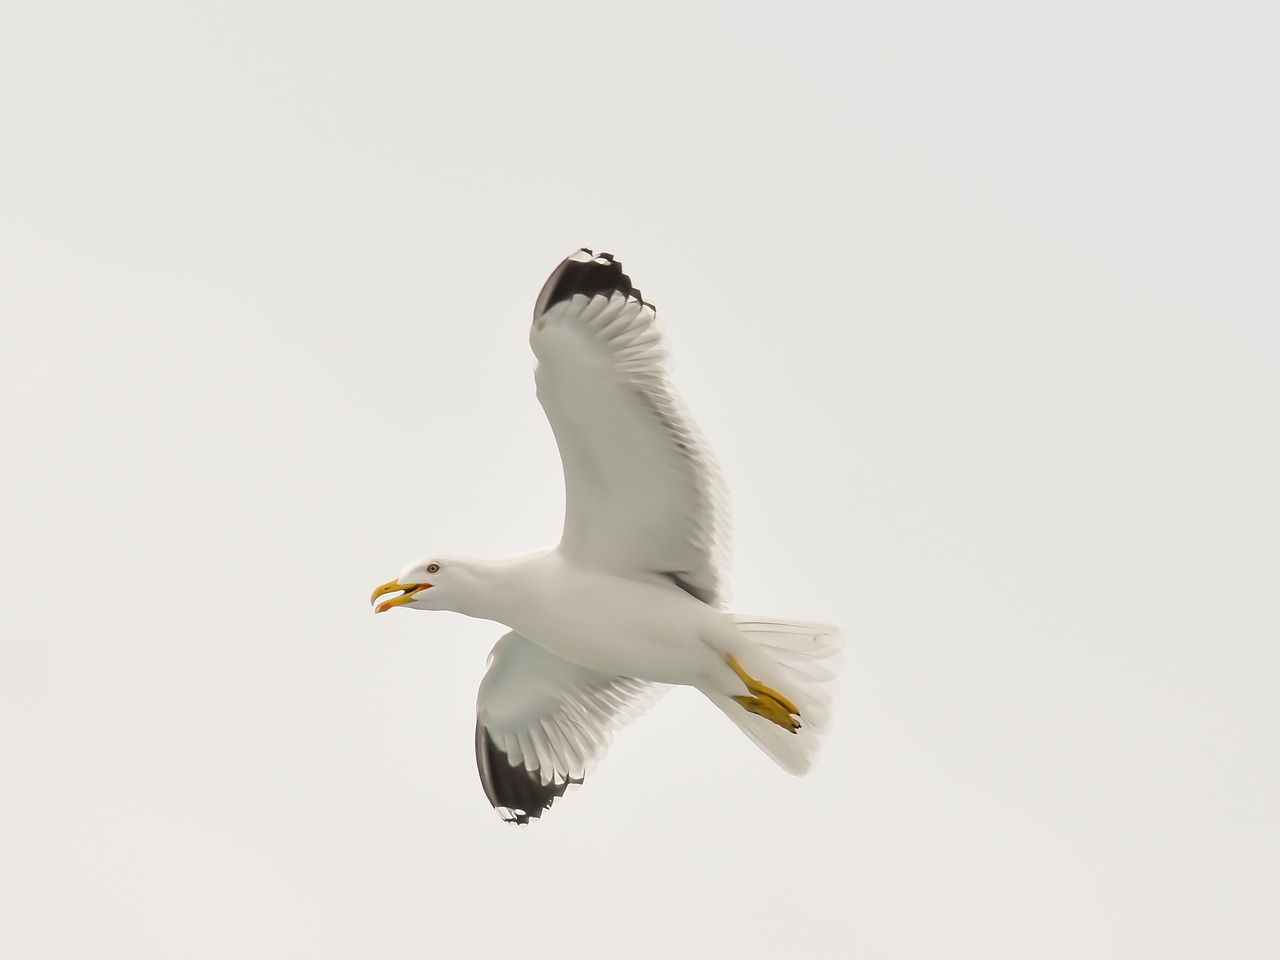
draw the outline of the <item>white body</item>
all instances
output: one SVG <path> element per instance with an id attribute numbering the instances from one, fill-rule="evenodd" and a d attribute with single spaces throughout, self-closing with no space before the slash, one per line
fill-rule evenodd
<path id="1" fill-rule="evenodd" d="M 458 612 L 499 622 L 565 660 L 597 671 L 661 683 L 699 686 L 724 684 L 726 691 L 740 692 L 741 684 L 724 661 L 727 653 L 740 654 L 747 645 L 729 615 L 698 600 L 668 580 L 641 581 L 585 568 L 554 550 L 483 564 L 483 591 L 467 591 L 465 602 L 453 601 Z M 461 561 L 478 567 L 478 561 Z"/>

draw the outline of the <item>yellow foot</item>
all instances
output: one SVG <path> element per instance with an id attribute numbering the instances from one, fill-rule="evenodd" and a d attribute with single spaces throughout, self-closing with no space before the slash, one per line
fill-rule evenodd
<path id="1" fill-rule="evenodd" d="M 725 656 L 727 663 L 744 684 L 752 696 L 736 696 L 732 698 L 750 712 L 761 716 L 794 733 L 800 729 L 798 708 L 786 697 L 752 677 L 739 665 L 735 657 L 730 654 Z"/>
<path id="2" fill-rule="evenodd" d="M 793 733 L 797 733 L 801 726 L 798 716 L 785 711 L 775 700 L 747 695 L 738 695 L 731 698 L 737 702 L 747 711 L 760 716 L 788 730 Z"/>

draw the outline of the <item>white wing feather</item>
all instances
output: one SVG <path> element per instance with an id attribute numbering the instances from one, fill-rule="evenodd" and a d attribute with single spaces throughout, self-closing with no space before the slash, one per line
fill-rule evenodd
<path id="1" fill-rule="evenodd" d="M 722 607 L 727 598 L 726 573 L 730 544 L 728 497 L 720 469 L 701 433 L 666 375 L 667 348 L 655 314 L 609 254 L 595 257 L 585 249 L 565 260 L 548 280 L 538 301 L 530 339 L 538 364 L 536 375 L 538 395 L 557 439 L 565 475 L 566 507 L 561 549 L 574 560 L 623 576 L 666 576 L 703 601 Z"/>
<path id="2" fill-rule="evenodd" d="M 494 647 L 478 693 L 476 744 L 478 769 L 487 797 L 505 820 L 523 823 L 538 816 L 573 783 L 581 783 L 605 755 L 615 731 L 641 714 L 666 691 L 666 687 L 626 677 L 611 676 L 565 661 L 513 631 L 503 636 Z"/>

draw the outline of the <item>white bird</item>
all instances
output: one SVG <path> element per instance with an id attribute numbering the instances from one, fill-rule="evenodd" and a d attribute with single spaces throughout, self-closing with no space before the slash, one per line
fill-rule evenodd
<path id="1" fill-rule="evenodd" d="M 510 627 L 493 649 L 477 700 L 476 757 L 485 794 L 504 820 L 522 824 L 540 816 L 572 784 L 581 783 L 604 755 L 615 730 L 639 715 L 673 683 L 697 688 L 784 770 L 807 773 L 829 721 L 839 663 L 840 631 L 827 624 L 736 615 L 723 611 L 730 535 L 727 497 L 719 467 L 665 372 L 667 352 L 655 313 L 610 254 L 581 249 L 564 260 L 548 279 L 536 301 L 530 340 L 535 355 L 537 394 L 553 429 L 562 459 L 567 497 L 562 539 L 553 549 L 498 561 L 436 555 L 417 560 L 371 594 L 378 613 L 397 607 L 454 611 Z"/>

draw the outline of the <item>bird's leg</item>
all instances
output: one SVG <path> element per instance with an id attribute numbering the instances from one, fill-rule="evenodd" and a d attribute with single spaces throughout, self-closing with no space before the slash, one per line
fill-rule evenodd
<path id="1" fill-rule="evenodd" d="M 792 702 L 781 694 L 752 677 L 742 668 L 733 655 L 729 654 L 725 656 L 727 663 L 752 694 L 772 700 L 788 713 L 799 716 L 799 710 Z"/>
<path id="2" fill-rule="evenodd" d="M 750 695 L 733 697 L 743 708 L 772 722 L 795 734 L 800 729 L 799 710 L 792 702 L 781 694 L 750 676 L 739 664 L 733 654 L 727 654 L 726 662 L 748 689 Z"/>

